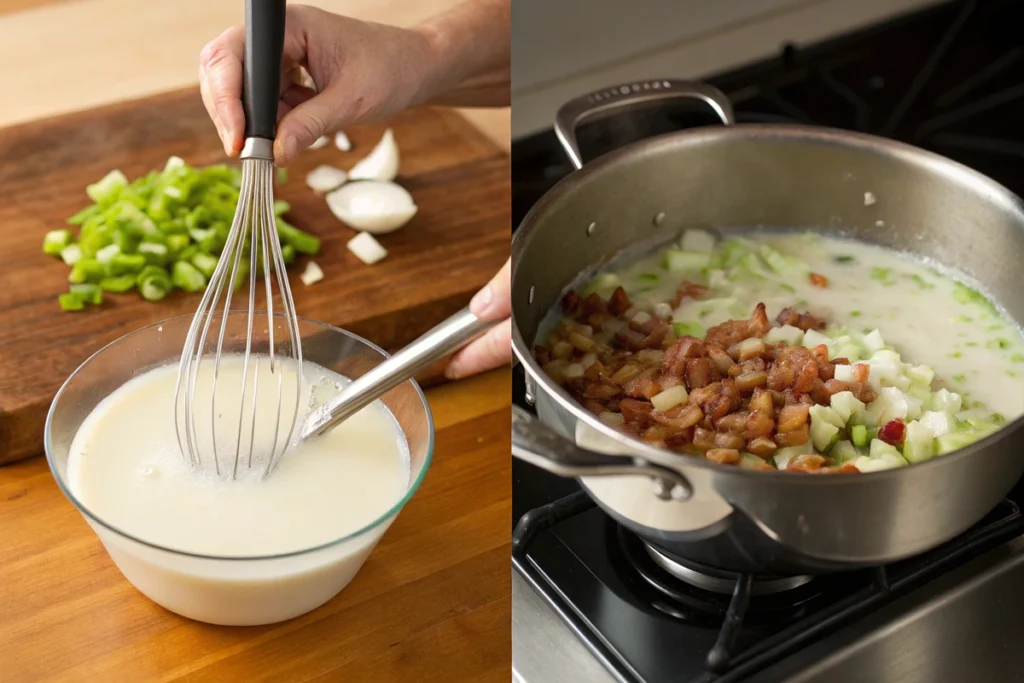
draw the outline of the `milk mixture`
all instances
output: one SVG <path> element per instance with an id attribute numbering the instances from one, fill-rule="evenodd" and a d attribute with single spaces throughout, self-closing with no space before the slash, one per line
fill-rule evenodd
<path id="1" fill-rule="evenodd" d="M 217 556 L 263 556 L 305 550 L 346 537 L 379 519 L 400 501 L 409 487 L 410 469 L 407 446 L 395 419 L 378 400 L 328 433 L 291 447 L 267 479 L 261 479 L 261 466 L 277 433 L 282 446 L 298 399 L 300 420 L 348 380 L 315 364 L 304 362 L 301 395 L 296 395 L 296 372 L 272 373 L 265 357 L 257 368 L 250 362 L 248 390 L 242 394 L 243 365 L 239 357 L 223 358 L 218 378 L 216 405 L 209 399 L 213 363 L 204 362 L 196 386 L 195 422 L 202 452 L 210 456 L 210 425 L 215 423 L 222 464 L 233 461 L 240 415 L 243 435 L 238 477 L 233 481 L 224 476 L 199 475 L 186 465 L 179 448 L 174 416 L 174 398 L 178 365 L 159 367 L 129 381 L 100 403 L 84 422 L 70 448 L 67 475 L 70 490 L 83 506 L 108 525 L 141 540 L 170 549 Z M 250 421 L 252 405 L 242 405 L 241 397 L 253 395 L 252 380 L 259 379 L 255 421 Z M 249 434 L 254 434 L 256 467 L 248 468 Z M 279 377 L 282 414 L 277 425 Z M 216 406 L 217 422 L 210 418 Z"/>

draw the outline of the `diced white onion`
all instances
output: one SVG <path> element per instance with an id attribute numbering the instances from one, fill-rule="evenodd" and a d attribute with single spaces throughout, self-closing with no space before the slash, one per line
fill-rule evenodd
<path id="1" fill-rule="evenodd" d="M 307 174 L 306 179 L 306 184 L 316 192 L 322 193 L 326 193 L 336 189 L 345 183 L 347 179 L 347 175 L 345 171 L 328 165 L 319 165 Z"/>
<path id="2" fill-rule="evenodd" d="M 686 389 L 682 384 L 669 388 L 657 394 L 651 398 L 651 402 L 658 411 L 663 413 L 688 399 L 688 394 Z"/>
<path id="3" fill-rule="evenodd" d="M 309 286 L 318 282 L 324 278 L 324 274 L 321 268 L 313 261 L 309 261 L 300 276 L 300 279 L 304 285 Z"/>
<path id="4" fill-rule="evenodd" d="M 340 150 L 344 152 L 351 151 L 352 145 L 346 134 L 342 131 L 337 131 L 334 138 L 335 146 Z"/>
<path id="5" fill-rule="evenodd" d="M 374 264 L 386 257 L 387 253 L 386 249 L 369 233 L 365 232 L 361 232 L 353 238 L 347 244 L 347 248 L 363 262 L 368 265 Z"/>

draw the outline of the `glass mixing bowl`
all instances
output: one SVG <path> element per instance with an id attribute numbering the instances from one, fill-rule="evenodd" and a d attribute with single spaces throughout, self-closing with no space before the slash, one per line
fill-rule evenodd
<path id="1" fill-rule="evenodd" d="M 300 616 L 329 601 L 349 583 L 394 519 L 418 488 L 430 464 L 434 443 L 434 428 L 428 404 L 419 385 L 410 380 L 391 390 L 381 399 L 397 421 L 407 441 L 411 468 L 406 494 L 378 519 L 352 534 L 317 547 L 281 555 L 246 557 L 221 557 L 183 552 L 153 544 L 124 532 L 95 515 L 71 491 L 67 481 L 67 461 L 73 439 L 85 419 L 101 401 L 128 380 L 156 367 L 178 362 L 192 316 L 186 315 L 155 323 L 128 334 L 97 351 L 68 378 L 53 400 L 45 426 L 45 450 L 51 471 L 61 489 L 93 529 L 124 577 L 146 596 L 172 612 L 197 620 L 222 625 L 255 625 L 273 623 Z M 388 357 L 384 351 L 364 339 L 333 326 L 299 318 L 304 359 L 354 380 Z M 244 351 L 247 315 L 233 312 L 228 315 L 224 353 Z"/>

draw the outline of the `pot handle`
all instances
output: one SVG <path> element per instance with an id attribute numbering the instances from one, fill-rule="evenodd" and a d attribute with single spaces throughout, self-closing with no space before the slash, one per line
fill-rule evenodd
<path id="1" fill-rule="evenodd" d="M 665 500 L 688 500 L 693 494 L 692 486 L 683 474 L 637 457 L 608 455 L 586 450 L 558 434 L 524 409 L 512 405 L 512 454 L 518 458 L 559 476 L 574 477 L 633 475 L 646 475 L 653 479 L 655 496 Z"/>
<path id="2" fill-rule="evenodd" d="M 726 125 L 734 124 L 735 120 L 731 102 L 726 95 L 714 87 L 701 83 L 671 79 L 657 79 L 627 83 L 582 95 L 562 105 L 556 114 L 554 127 L 556 135 L 570 160 L 577 170 L 584 166 L 576 138 L 576 128 L 585 120 L 609 115 L 615 112 L 640 108 L 654 102 L 686 98 L 701 100 L 710 106 Z"/>

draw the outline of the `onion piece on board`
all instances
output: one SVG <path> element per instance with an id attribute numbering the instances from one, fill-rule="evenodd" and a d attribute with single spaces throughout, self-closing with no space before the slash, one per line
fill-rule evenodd
<path id="1" fill-rule="evenodd" d="M 345 183 L 347 179 L 347 175 L 345 171 L 328 165 L 319 165 L 307 174 L 306 179 L 306 183 L 313 191 L 321 193 L 326 193 L 336 189 Z"/>
<path id="2" fill-rule="evenodd" d="M 367 265 L 371 265 L 378 262 L 387 256 L 387 251 L 370 233 L 362 232 L 357 235 L 347 243 L 347 248 L 358 258 Z"/>
<path id="3" fill-rule="evenodd" d="M 396 183 L 377 181 L 360 181 L 345 185 L 326 196 L 328 207 L 337 218 L 354 229 L 375 234 L 384 234 L 397 230 L 407 223 L 416 213 L 418 209 L 409 193 Z"/>
<path id="4" fill-rule="evenodd" d="M 355 165 L 349 172 L 349 178 L 353 180 L 367 180 L 392 181 L 397 176 L 399 167 L 399 151 L 390 127 L 385 132 L 381 139 L 369 154 Z"/>

